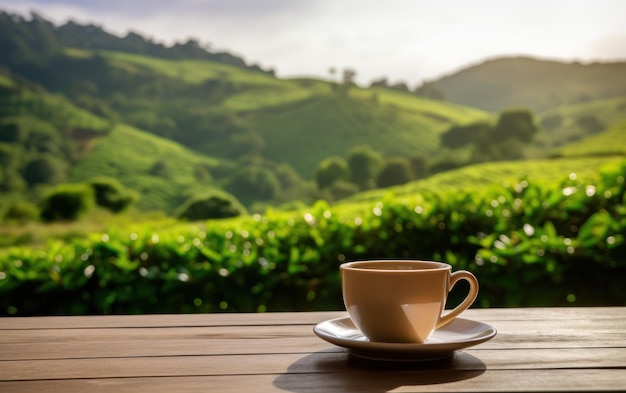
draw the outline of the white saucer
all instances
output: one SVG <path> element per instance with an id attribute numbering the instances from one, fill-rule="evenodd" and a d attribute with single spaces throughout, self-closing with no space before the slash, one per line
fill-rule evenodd
<path id="1" fill-rule="evenodd" d="M 315 334 L 321 338 L 331 343 L 348 349 L 350 353 L 357 357 L 370 360 L 383 361 L 418 362 L 444 359 L 453 356 L 455 351 L 485 342 L 494 337 L 497 333 L 496 329 L 489 324 L 461 318 L 456 318 L 447 325 L 434 331 L 424 344 L 373 342 L 369 341 L 355 326 L 349 316 L 321 322 L 314 327 Z"/>

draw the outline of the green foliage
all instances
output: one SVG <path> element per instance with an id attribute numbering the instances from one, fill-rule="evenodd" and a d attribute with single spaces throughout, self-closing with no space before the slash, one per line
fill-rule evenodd
<path id="1" fill-rule="evenodd" d="M 44 200 L 41 209 L 41 218 L 45 221 L 60 221 L 75 220 L 79 218 L 93 207 L 95 201 L 93 189 L 88 184 L 61 184 L 54 189 Z"/>
<path id="2" fill-rule="evenodd" d="M 514 139 L 527 143 L 531 141 L 537 132 L 538 130 L 534 122 L 533 115 L 529 110 L 523 109 L 509 109 L 500 113 L 498 120 L 490 136 L 494 139 L 495 142 L 505 142 Z"/>
<path id="3" fill-rule="evenodd" d="M 263 155 L 279 162 L 287 162 L 305 178 L 313 178 L 318 164 L 327 157 L 336 156 L 347 158 L 346 152 L 358 145 L 366 145 L 374 147 L 376 151 L 385 156 L 403 156 L 408 157 L 418 154 L 430 156 L 439 149 L 439 133 L 453 123 L 473 121 L 489 117 L 486 113 L 456 106 L 424 99 L 408 93 L 402 93 L 387 89 L 361 90 L 353 87 L 348 98 L 321 92 L 315 97 L 291 106 L 283 105 L 284 110 L 264 111 L 255 114 L 254 128 L 262 135 L 265 142 Z M 371 103 L 371 96 L 375 91 L 378 95 L 378 104 Z"/>
<path id="4" fill-rule="evenodd" d="M 67 177 L 67 166 L 65 162 L 55 156 L 48 154 L 41 154 L 34 157 L 26 163 L 22 173 L 23 178 L 31 187 L 37 184 L 56 184 L 66 179 Z"/>
<path id="5" fill-rule="evenodd" d="M 622 155 L 626 154 L 626 121 L 623 121 L 602 132 L 585 138 L 579 141 L 573 142 L 556 150 L 554 155 L 565 156 L 609 156 L 618 154 Z"/>
<path id="6" fill-rule="evenodd" d="M 215 187 L 212 183 L 210 176 L 204 176 L 201 182 L 198 178 L 198 167 L 204 168 L 205 173 L 216 167 L 219 161 L 201 155 L 175 143 L 124 125 L 118 125 L 111 132 L 107 138 L 100 140 L 90 153 L 82 159 L 73 167 L 72 180 L 80 182 L 86 182 L 95 177 L 103 176 L 117 179 L 122 185 L 139 193 L 139 198 L 133 205 L 142 211 L 159 210 L 173 214 L 183 201 L 180 196 L 206 191 Z M 224 165 L 229 164 L 225 160 Z"/>
<path id="7" fill-rule="evenodd" d="M 540 123 L 541 127 L 548 129 L 553 129 L 559 127 L 563 122 L 563 116 L 557 113 L 553 114 L 551 114 L 547 115 L 542 118 Z"/>
<path id="8" fill-rule="evenodd" d="M 251 217 L 211 222 L 202 228 L 192 225 L 159 231 L 151 228 L 116 230 L 66 242 L 52 241 L 43 249 L 13 248 L 3 251 L 0 260 L 0 315 L 100 314 L 119 313 L 318 310 L 343 310 L 338 265 L 345 261 L 372 258 L 408 258 L 442 260 L 451 263 L 454 269 L 468 269 L 478 276 L 481 288 L 476 305 L 480 307 L 581 305 L 625 305 L 626 299 L 623 277 L 626 272 L 626 161 L 604 168 L 599 176 L 582 177 L 570 176 L 558 182 L 543 182 L 522 178 L 508 185 L 439 192 L 427 192 L 403 199 L 390 194 L 377 201 L 348 209 L 332 208 L 322 201 L 301 212 L 256 214 Z"/>
<path id="9" fill-rule="evenodd" d="M 452 148 L 458 148 L 469 144 L 478 143 L 484 140 L 488 137 L 489 133 L 492 128 L 492 124 L 482 121 L 480 122 L 472 123 L 464 125 L 454 125 L 444 133 L 441 136 L 441 142 L 442 146 Z"/>
<path id="10" fill-rule="evenodd" d="M 524 154 L 524 146 L 530 142 L 538 131 L 532 113 L 524 109 L 511 109 L 501 112 L 495 125 L 482 121 L 472 123 L 464 125 L 457 125 L 453 126 L 441 135 L 442 146 L 454 149 L 464 148 L 469 146 L 472 150 L 471 162 L 478 162 L 520 159 Z M 456 157 L 455 160 L 447 160 L 439 164 L 447 168 L 447 164 L 461 163 Z"/>
<path id="11" fill-rule="evenodd" d="M 22 176 L 17 171 L 10 168 L 0 168 L 1 179 L 0 186 L 0 191 L 8 193 L 22 193 L 26 191 L 27 185 Z"/>
<path id="12" fill-rule="evenodd" d="M 324 198 L 329 201 L 341 200 L 357 194 L 360 190 L 356 184 L 341 180 L 336 180 L 328 189 L 329 195 L 324 195 Z"/>
<path id="13" fill-rule="evenodd" d="M 422 156 L 410 157 L 410 164 L 411 170 L 416 178 L 420 178 L 424 177 L 427 173 L 427 164 L 428 162 L 426 158 Z"/>
<path id="14" fill-rule="evenodd" d="M 340 180 L 346 180 L 348 176 L 348 167 L 346 161 L 340 157 L 329 157 L 321 161 L 315 173 L 315 179 L 319 190 L 322 190 L 330 186 Z"/>
<path id="15" fill-rule="evenodd" d="M 406 183 L 413 179 L 414 175 L 411 168 L 411 164 L 408 159 L 401 157 L 392 157 L 386 159 L 383 168 L 378 175 L 376 182 L 377 186 L 382 188 Z"/>
<path id="16" fill-rule="evenodd" d="M 350 180 L 364 190 L 374 188 L 376 179 L 383 165 L 383 159 L 381 154 L 369 146 L 361 145 L 352 148 L 348 153 L 348 167 Z"/>
<path id="17" fill-rule="evenodd" d="M 0 141 L 4 142 L 13 143 L 25 143 L 28 137 L 27 132 L 20 122 L 13 121 L 9 121 L 5 120 L 0 123 Z"/>
<path id="18" fill-rule="evenodd" d="M 116 213 L 120 212 L 127 208 L 138 196 L 134 193 L 128 190 L 116 179 L 107 177 L 97 177 L 89 180 L 89 185 L 93 188 L 96 204 L 109 210 Z"/>
<path id="19" fill-rule="evenodd" d="M 596 116 L 588 115 L 577 117 L 576 122 L 580 128 L 581 128 L 588 134 L 594 134 L 602 131 L 606 129 L 606 125 L 603 124 Z"/>
<path id="20" fill-rule="evenodd" d="M 622 96 L 582 103 L 566 105 L 538 114 L 539 123 L 543 128 L 535 138 L 535 143 L 537 150 L 543 150 L 562 147 L 570 143 L 580 141 L 587 137 L 603 131 L 621 122 L 626 121 L 626 96 Z"/>
<path id="21" fill-rule="evenodd" d="M 219 193 L 212 193 L 207 195 L 191 197 L 181 208 L 178 217 L 183 219 L 190 220 L 217 219 L 236 217 L 247 213 L 245 209 L 234 196 L 221 192 Z"/>
<path id="22" fill-rule="evenodd" d="M 270 170 L 266 168 L 251 165 L 240 168 L 227 185 L 225 189 L 236 195 L 241 195 L 241 201 L 245 204 L 251 204 L 254 200 L 261 201 L 274 199 L 281 191 L 281 187 L 280 182 L 274 173 Z"/>
<path id="23" fill-rule="evenodd" d="M 18 167 L 21 161 L 21 156 L 23 151 L 19 145 L 0 142 L 0 167 L 7 169 L 14 169 Z"/>
<path id="24" fill-rule="evenodd" d="M 39 210 L 37 206 L 30 202 L 20 199 L 16 199 L 9 202 L 3 217 L 4 221 L 11 222 L 18 222 L 23 223 L 36 220 L 39 216 Z"/>
<path id="25" fill-rule="evenodd" d="M 164 160 L 158 160 L 149 168 L 148 173 L 152 175 L 166 179 L 171 179 L 173 175 L 173 170 L 172 165 L 168 160 L 162 159 Z"/>

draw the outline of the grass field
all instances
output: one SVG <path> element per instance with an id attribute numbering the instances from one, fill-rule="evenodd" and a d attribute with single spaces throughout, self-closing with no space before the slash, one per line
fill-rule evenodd
<path id="1" fill-rule="evenodd" d="M 537 120 L 540 125 L 545 124 L 552 119 L 556 124 L 552 126 L 542 126 L 542 129 L 535 139 L 536 145 L 560 147 L 574 141 L 580 140 L 593 133 L 585 125 L 584 120 L 594 119 L 597 127 L 606 129 L 622 121 L 626 121 L 626 97 L 614 97 L 614 98 L 598 100 L 578 104 L 561 106 L 557 108 L 541 113 L 537 115 Z"/>
<path id="2" fill-rule="evenodd" d="M 385 156 L 423 157 L 430 160 L 441 154 L 439 135 L 453 125 L 494 118 L 493 114 L 443 101 L 430 100 L 408 93 L 383 88 L 367 89 L 352 87 L 344 94 L 327 81 L 308 79 L 277 79 L 268 74 L 203 60 L 168 60 L 133 54 L 101 51 L 102 55 L 115 67 L 131 72 L 160 74 L 179 81 L 186 86 L 198 85 L 208 80 L 226 81 L 237 86 L 223 101 L 209 104 L 195 96 L 149 102 L 150 97 L 140 97 L 137 106 L 146 112 L 169 116 L 167 106 L 179 105 L 174 110 L 202 111 L 210 109 L 239 116 L 252 131 L 256 131 L 263 139 L 262 156 L 278 163 L 287 163 L 299 172 L 305 180 L 312 180 L 317 165 L 324 159 L 333 156 L 346 157 L 352 147 L 367 144 Z M 212 168 L 219 164 L 216 159 L 196 153 L 175 143 L 120 123 L 111 130 L 112 123 L 73 106 L 63 96 L 26 91 L 0 95 L 0 112 L 15 114 L 26 113 L 54 119 L 56 127 L 72 127 L 111 131 L 107 138 L 100 138 L 73 168 L 72 181 L 83 181 L 95 176 L 111 176 L 140 193 L 141 197 L 136 206 L 141 210 L 164 209 L 169 215 L 191 194 L 214 189 L 219 186 L 209 178 L 198 179 L 197 167 Z M 448 172 L 392 189 L 398 196 L 442 188 L 478 186 L 526 175 L 545 177 L 595 170 L 607 157 L 593 159 L 551 160 L 485 164 Z M 560 115 L 564 120 L 548 137 L 564 140 L 575 126 L 576 118 L 593 115 L 609 125 L 625 116 L 626 97 L 567 106 L 540 115 L 539 120 L 547 116 Z M 624 128 L 623 124 L 581 144 L 563 148 L 558 154 L 571 156 L 623 154 L 624 150 Z M 387 189 L 356 195 L 353 200 L 372 200 L 384 195 Z M 228 136 L 212 140 L 214 150 L 228 151 Z M 95 52 L 68 48 L 67 53 L 78 58 L 93 56 Z M 203 130 L 196 132 L 201 138 Z"/>
<path id="3" fill-rule="evenodd" d="M 603 155 L 619 154 L 626 155 L 626 120 L 616 124 L 604 132 L 590 136 L 580 141 L 575 142 L 556 150 L 556 154 L 569 157 L 576 156 Z"/>
<path id="4" fill-rule="evenodd" d="M 77 164 L 73 170 L 72 179 L 76 181 L 84 181 L 96 176 L 108 176 L 116 178 L 128 187 L 141 193 L 141 199 L 135 204 L 138 210 L 158 210 L 165 207 L 167 212 L 171 214 L 177 205 L 181 204 L 185 196 L 203 192 L 216 188 L 209 179 L 200 182 L 194 174 L 194 169 L 199 165 L 211 168 L 217 164 L 217 160 L 197 154 L 189 149 L 169 141 L 124 125 L 118 125 L 107 138 L 101 140 L 93 151 Z M 164 164 L 159 174 L 152 173 L 157 163 Z"/>
<path id="5" fill-rule="evenodd" d="M 447 107 L 430 102 L 420 108 L 418 104 L 413 104 L 412 99 L 419 103 L 418 97 L 402 96 L 398 97 L 391 93 L 384 92 L 380 94 L 382 102 L 376 103 L 366 97 L 368 93 L 355 89 L 354 93 L 350 92 L 351 98 L 334 95 L 319 96 L 287 111 L 275 111 L 256 114 L 253 119 L 254 126 L 264 138 L 266 143 L 265 154 L 270 158 L 280 161 L 288 162 L 305 177 L 311 178 L 317 165 L 325 158 L 332 156 L 347 157 L 350 148 L 357 145 L 369 145 L 384 156 L 427 157 L 433 156 L 439 148 L 439 134 L 455 123 L 485 118 L 486 114 L 480 111 L 473 112 L 451 106 Z M 423 113 L 430 110 L 439 111 L 437 117 Z"/>
<path id="6" fill-rule="evenodd" d="M 493 184 L 498 185 L 512 185 L 521 180 L 542 182 L 549 181 L 562 181 L 572 174 L 578 178 L 585 179 L 596 176 L 600 168 L 608 164 L 623 160 L 624 156 L 617 155 L 613 156 L 591 157 L 572 157 L 556 159 L 499 162 L 495 162 L 473 165 L 447 172 L 440 173 L 427 178 L 399 186 L 365 192 L 356 195 L 341 202 L 341 205 L 359 202 L 368 202 L 380 200 L 387 194 L 392 193 L 397 197 L 412 196 L 420 193 L 441 191 L 453 189 L 469 189 L 485 187 Z"/>
<path id="7" fill-rule="evenodd" d="M 60 95 L 48 94 L 42 94 L 23 89 L 18 90 L 12 90 L 0 91 L 0 117 L 21 116 L 32 118 L 38 118 L 59 128 L 69 128 L 88 129 L 92 131 L 107 131 L 112 123 L 73 105 L 64 97 Z"/>

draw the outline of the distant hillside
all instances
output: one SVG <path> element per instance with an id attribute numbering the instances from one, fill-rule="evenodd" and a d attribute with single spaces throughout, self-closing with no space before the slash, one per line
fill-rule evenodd
<path id="1" fill-rule="evenodd" d="M 623 121 L 604 131 L 567 145 L 561 148 L 556 150 L 556 155 L 569 157 L 586 156 L 598 156 L 621 155 L 626 155 L 626 121 Z"/>
<path id="2" fill-rule="evenodd" d="M 626 62 L 585 64 L 575 63 L 566 63 L 522 57 L 506 57 L 489 60 L 477 65 L 469 67 L 435 81 L 436 87 L 442 91 L 446 100 L 460 104 L 495 112 L 511 107 L 525 107 L 537 112 L 546 110 L 563 105 L 586 102 L 592 100 L 626 95 Z"/>
<path id="3" fill-rule="evenodd" d="M 491 162 L 472 165 L 438 174 L 402 185 L 384 189 L 362 192 L 340 202 L 343 206 L 353 203 L 379 201 L 383 199 L 385 195 L 392 193 L 395 197 L 407 197 L 427 193 L 435 193 L 448 190 L 455 190 L 470 189 L 478 187 L 486 187 L 490 185 L 512 185 L 517 181 L 524 179 L 528 181 L 547 182 L 562 181 L 569 175 L 573 173 L 579 178 L 589 178 L 598 175 L 599 169 L 611 163 L 620 162 L 624 157 L 623 153 L 616 155 L 604 155 L 597 157 L 571 157 L 550 159 L 519 161 Z"/>
<path id="4" fill-rule="evenodd" d="M 307 180 L 311 179 L 318 163 L 331 155 L 345 156 L 350 148 L 356 145 L 370 145 L 386 156 L 436 156 L 439 145 L 438 135 L 455 123 L 484 119 L 490 115 L 478 110 L 422 98 L 412 94 L 385 89 L 364 90 L 353 87 L 346 89 L 339 84 L 312 80 L 280 80 L 269 74 L 210 60 L 194 58 L 179 59 L 149 56 L 140 50 L 135 52 L 83 49 L 100 45 L 103 30 L 84 27 L 78 38 L 60 40 L 76 46 L 61 48 L 48 56 L 36 56 L 34 40 L 23 40 L 24 46 L 14 52 L 24 60 L 7 64 L 12 72 L 26 77 L 50 90 L 63 93 L 77 105 L 103 117 L 116 120 L 173 140 L 208 154 L 230 159 L 253 155 L 279 163 L 288 164 Z M 17 26 L 26 31 L 33 23 L 47 31 L 54 28 L 40 17 L 27 22 L 18 18 Z M 60 27 L 61 34 L 68 27 Z"/>
<path id="5" fill-rule="evenodd" d="M 165 139 L 125 125 L 117 125 L 108 136 L 97 143 L 94 148 L 73 166 L 71 174 L 71 181 L 85 181 L 100 176 L 115 177 L 127 187 L 139 192 L 140 198 L 136 204 L 136 208 L 142 211 L 163 211 L 172 215 L 190 196 L 204 194 L 211 190 L 221 190 L 220 186 L 211 176 L 211 172 L 221 162 L 206 156 L 195 153 L 184 147 Z"/>
<path id="6" fill-rule="evenodd" d="M 145 38 L 137 33 L 129 32 L 125 37 L 119 37 L 108 32 L 101 27 L 92 24 L 88 25 L 83 25 L 70 21 L 61 26 L 57 26 L 33 12 L 29 19 L 0 10 L 0 52 L 5 58 L 3 62 L 20 63 L 31 60 L 42 55 L 57 52 L 64 47 L 70 47 L 94 50 L 107 50 L 133 53 L 171 59 L 200 59 L 213 61 L 253 70 L 266 72 L 257 65 L 248 65 L 244 59 L 226 52 L 213 52 L 207 47 L 195 40 L 191 39 L 184 43 L 177 43 L 171 46 L 166 46 Z"/>
<path id="7" fill-rule="evenodd" d="M 265 141 L 264 154 L 268 157 L 291 163 L 295 169 L 307 176 L 311 177 L 316 166 L 324 157 L 337 156 L 347 158 L 347 153 L 351 147 L 359 145 L 369 145 L 385 156 L 422 157 L 430 158 L 435 157 L 440 149 L 439 135 L 453 124 L 483 120 L 489 118 L 484 112 L 473 109 L 421 98 L 408 94 L 383 89 L 367 90 L 353 89 L 349 98 L 331 94 L 319 95 L 288 110 L 263 111 L 251 114 L 253 126 Z"/>
<path id="8" fill-rule="evenodd" d="M 150 45 L 133 48 L 99 28 L 69 24 L 58 28 L 36 15 L 31 20 L 0 13 L 0 25 L 7 24 L 9 34 L 0 38 L 0 45 L 10 55 L 1 59 L 0 75 L 9 75 L 9 79 L 0 79 L 0 86 L 27 86 L 35 104 L 5 107 L 10 118 L 20 111 L 27 116 L 38 116 L 38 125 L 55 134 L 68 153 L 58 157 L 45 157 L 58 168 L 55 179 L 37 179 L 48 186 L 70 180 L 86 181 L 100 175 L 114 177 L 142 194 L 137 206 L 141 209 L 158 209 L 171 213 L 189 197 L 210 190 L 226 190 L 252 210 L 268 205 L 311 202 L 320 198 L 333 198 L 358 191 L 356 183 L 344 185 L 334 194 L 316 188 L 315 173 L 319 164 L 333 155 L 347 160 L 351 148 L 368 145 L 381 159 L 401 157 L 406 162 L 424 162 L 423 168 L 440 154 L 439 135 L 454 124 L 488 119 L 491 115 L 483 111 L 384 88 L 362 89 L 346 81 L 335 83 L 311 79 L 279 79 L 270 73 L 185 52 L 154 53 Z M 97 136 L 90 127 L 70 127 L 65 118 L 49 127 L 44 125 L 56 114 L 41 104 L 53 96 L 65 106 L 89 114 L 106 125 L 105 133 Z M 29 156 L 12 169 L 11 178 L 23 177 Z M 35 183 L 27 181 L 27 186 L 11 187 L 11 193 L 31 192 Z M 48 115 L 37 115 L 32 108 L 42 108 Z"/>
<path id="9" fill-rule="evenodd" d="M 620 122 L 626 121 L 626 96 L 598 100 L 582 103 L 562 106 L 537 114 L 537 121 L 541 130 L 534 140 L 534 144 L 543 151 L 547 148 L 564 146 L 568 144 L 602 132 Z M 609 146 L 611 141 L 607 141 Z"/>
<path id="10" fill-rule="evenodd" d="M 63 96 L 51 94 L 40 88 L 14 80 L 9 74 L 0 74 L 0 203 L 12 198 L 38 203 L 46 189 L 59 183 L 85 181 L 96 177 L 107 176 L 121 181 L 126 187 L 141 192 L 135 207 L 142 211 L 158 210 L 172 213 L 190 196 L 221 188 L 212 173 L 214 169 L 225 162 L 199 154 L 174 142 L 122 124 L 117 124 L 76 107 Z"/>
<path id="11" fill-rule="evenodd" d="M 262 211 L 265 207 L 309 203 L 321 198 L 334 201 L 384 183 L 377 176 L 388 163 L 401 180 L 394 185 L 470 163 L 471 147 L 443 148 L 439 137 L 454 125 L 496 121 L 496 114 L 450 101 L 434 100 L 383 86 L 362 89 L 346 80 L 333 82 L 311 79 L 281 79 L 235 60 L 213 59 L 204 49 L 196 53 L 191 47 L 165 48 L 131 35 L 123 39 L 109 35 L 102 28 L 73 24 L 57 27 L 35 15 L 31 21 L 0 13 L 0 24 L 13 26 L 0 39 L 0 48 L 10 55 L 0 58 L 0 127 L 7 131 L 0 134 L 0 160 L 11 165 L 0 166 L 0 193 L 18 199 L 38 200 L 47 187 L 67 181 L 86 181 L 97 176 L 110 176 L 142 194 L 136 206 L 140 210 L 160 210 L 171 214 L 189 197 L 210 191 L 231 193 L 251 211 Z M 527 157 L 547 157 L 558 147 L 602 131 L 624 118 L 625 94 L 614 96 L 621 91 L 621 78 L 610 87 L 595 81 L 597 71 L 591 79 L 572 74 L 557 91 L 586 102 L 559 106 L 535 114 L 541 129 Z M 500 103 L 503 108 L 511 106 L 506 102 L 523 97 L 543 108 L 546 88 L 557 88 L 548 76 L 536 77 L 546 70 L 555 73 L 575 69 L 596 70 L 595 66 L 578 66 L 527 59 L 498 59 L 448 77 L 469 88 L 468 74 L 481 74 L 483 88 L 490 83 L 498 89 L 479 89 L 473 97 Z M 377 160 L 367 180 L 359 183 L 348 168 L 350 150 L 358 146 L 368 146 Z M 319 165 L 331 156 L 344 171 L 328 185 L 316 183 Z M 526 79 L 527 86 L 510 87 L 519 82 L 509 70 L 537 71 Z M 485 67 L 511 63 L 504 71 L 491 70 L 492 82 L 484 73 Z M 38 174 L 52 173 L 51 179 L 33 176 L 29 167 L 34 161 Z M 499 92 L 504 82 L 508 83 L 509 95 Z M 612 95 L 616 98 L 594 99 L 600 94 Z M 469 180 L 478 176 L 460 173 Z M 458 177 L 450 181 L 460 184 Z"/>

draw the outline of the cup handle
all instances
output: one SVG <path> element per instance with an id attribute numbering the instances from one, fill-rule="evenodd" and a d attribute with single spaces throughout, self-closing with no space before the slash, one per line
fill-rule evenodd
<path id="1" fill-rule="evenodd" d="M 455 308 L 440 317 L 437 328 L 444 326 L 449 323 L 462 312 L 471 306 L 477 297 L 479 287 L 477 278 L 473 274 L 468 271 L 460 270 L 450 274 L 448 290 L 449 292 L 459 280 L 466 280 L 470 286 L 468 294 L 462 302 Z"/>

